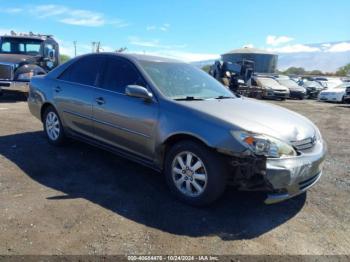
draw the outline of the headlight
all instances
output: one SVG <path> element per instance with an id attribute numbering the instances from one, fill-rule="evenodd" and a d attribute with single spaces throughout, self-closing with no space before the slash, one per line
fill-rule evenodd
<path id="1" fill-rule="evenodd" d="M 266 135 L 260 134 L 256 134 L 243 131 L 231 131 L 232 135 L 243 145 L 249 149 L 255 154 L 273 158 L 277 158 L 289 156 L 296 156 L 297 154 L 292 146 L 280 140 Z"/>
<path id="2" fill-rule="evenodd" d="M 31 72 L 22 73 L 18 75 L 17 79 L 20 80 L 28 80 L 28 81 L 34 76 L 34 72 L 33 71 L 29 71 Z"/>

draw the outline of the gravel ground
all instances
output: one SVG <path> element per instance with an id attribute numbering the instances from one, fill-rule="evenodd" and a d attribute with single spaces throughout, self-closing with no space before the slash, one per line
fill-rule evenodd
<path id="1" fill-rule="evenodd" d="M 56 148 L 48 144 L 43 134 L 41 123 L 30 115 L 26 103 L 10 96 L 0 98 L 0 254 L 178 254 L 350 254 L 350 107 L 346 105 L 322 103 L 314 101 L 296 101 L 272 102 L 298 112 L 313 120 L 320 129 L 329 146 L 329 153 L 324 166 L 324 174 L 319 183 L 305 194 L 282 203 L 268 206 L 263 203 L 264 194 L 260 193 L 227 191 L 223 198 L 209 208 L 193 208 L 177 202 L 168 192 L 162 176 L 144 167 L 79 142 L 72 142 L 64 147 Z"/>

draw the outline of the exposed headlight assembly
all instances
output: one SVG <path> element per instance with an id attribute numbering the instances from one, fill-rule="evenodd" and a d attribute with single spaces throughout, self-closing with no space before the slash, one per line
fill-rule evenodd
<path id="1" fill-rule="evenodd" d="M 33 71 L 29 71 L 31 72 L 22 73 L 18 75 L 17 79 L 20 80 L 28 81 L 34 76 L 34 72 Z"/>
<path id="2" fill-rule="evenodd" d="M 242 131 L 232 131 L 231 133 L 239 142 L 250 150 L 257 155 L 262 155 L 271 158 L 280 158 L 292 156 L 296 156 L 297 154 L 293 147 L 287 143 L 275 138 L 262 134 L 258 134 Z"/>

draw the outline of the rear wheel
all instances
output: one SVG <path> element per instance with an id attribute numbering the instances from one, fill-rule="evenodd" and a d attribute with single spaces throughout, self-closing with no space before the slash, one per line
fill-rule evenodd
<path id="1" fill-rule="evenodd" d="M 52 107 L 50 105 L 45 111 L 43 121 L 44 126 L 44 130 L 49 142 L 54 145 L 61 145 L 64 143 L 65 139 L 64 131 L 62 125 L 61 121 L 56 110 Z"/>
<path id="2" fill-rule="evenodd" d="M 25 101 L 29 100 L 28 99 L 28 93 L 22 93 L 22 99 Z"/>
<path id="3" fill-rule="evenodd" d="M 342 98 L 341 103 L 343 103 L 344 105 L 345 101 L 345 94 Z"/>
<path id="4" fill-rule="evenodd" d="M 227 173 L 224 162 L 220 156 L 220 155 L 201 144 L 197 142 L 189 141 L 183 141 L 174 145 L 167 154 L 165 161 L 165 174 L 167 183 L 172 192 L 181 200 L 191 205 L 202 206 L 212 203 L 222 195 L 226 187 Z"/>

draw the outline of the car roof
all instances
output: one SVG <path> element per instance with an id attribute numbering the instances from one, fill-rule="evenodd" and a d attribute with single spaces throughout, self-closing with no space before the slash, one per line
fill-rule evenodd
<path id="1" fill-rule="evenodd" d="M 5 35 L 1 35 L 0 38 L 15 39 L 26 39 L 35 40 L 39 40 L 43 41 L 49 37 L 42 36 L 38 37 L 40 36 L 22 36 L 18 35 L 18 36 Z"/>
<path id="2" fill-rule="evenodd" d="M 254 78 L 261 79 L 270 79 L 275 80 L 277 79 L 271 76 L 267 76 L 257 75 L 258 76 L 254 76 Z"/>
<path id="3" fill-rule="evenodd" d="M 108 52 L 102 52 L 98 54 L 105 54 L 117 56 L 126 58 L 130 60 L 137 61 L 155 62 L 159 62 L 178 63 L 184 63 L 184 62 L 174 59 L 157 56 L 148 55 L 131 53 L 126 53 Z"/>
<path id="4" fill-rule="evenodd" d="M 49 72 L 46 76 L 52 78 L 57 78 L 63 71 L 73 63 L 74 63 L 84 57 L 93 56 L 105 55 L 109 55 L 113 56 L 120 57 L 127 59 L 132 62 L 137 63 L 141 61 L 154 62 L 159 62 L 180 63 L 186 63 L 181 61 L 157 56 L 153 56 L 140 54 L 125 53 L 111 52 L 102 52 L 98 53 L 91 53 L 80 55 L 71 59 L 65 63 Z"/>

